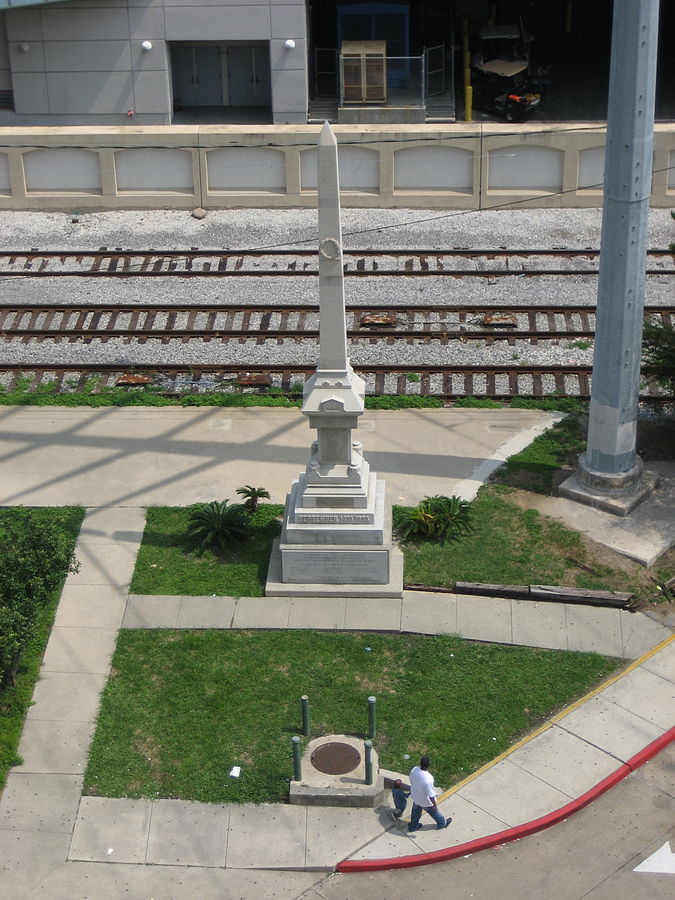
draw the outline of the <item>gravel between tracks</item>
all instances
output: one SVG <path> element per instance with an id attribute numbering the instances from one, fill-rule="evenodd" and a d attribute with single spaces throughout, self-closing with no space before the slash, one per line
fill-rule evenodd
<path id="1" fill-rule="evenodd" d="M 316 210 L 250 210 L 212 211 L 200 222 L 187 213 L 161 210 L 80 213 L 0 212 L 0 248 L 43 249 L 117 247 L 141 249 L 229 248 L 252 248 L 310 237 L 310 247 L 316 242 Z M 533 247 L 598 247 L 600 240 L 601 209 L 479 211 L 377 210 L 343 210 L 345 246 L 354 248 Z M 9 278 L 2 279 L 3 302 L 111 303 L 158 302 L 192 303 L 265 301 L 274 304 L 306 303 L 318 300 L 318 279 L 310 276 L 301 278 L 163 279 L 42 279 L 31 282 Z M 38 365 L 49 362 L 143 364 L 159 363 L 202 364 L 232 363 L 251 368 L 263 361 L 278 365 L 317 362 L 316 342 L 233 341 L 183 344 L 179 341 L 135 343 L 113 338 L 105 344 L 95 341 L 85 345 L 45 341 L 37 344 L 3 343 L 0 361 Z M 512 304 L 588 304 L 596 301 L 597 279 L 592 276 L 507 277 L 494 279 L 407 278 L 399 277 L 346 280 L 347 302 L 386 305 L 394 301 L 414 305 L 439 302 L 451 295 L 455 303 Z M 523 341 L 490 345 L 480 342 L 370 344 L 366 338 L 349 344 L 353 364 L 391 364 L 412 371 L 420 364 L 591 364 L 592 348 L 581 350 L 566 340 L 536 345 Z M 668 209 L 651 210 L 648 247 L 666 247 L 673 239 L 673 223 Z M 663 275 L 648 278 L 646 302 L 672 304 L 672 280 Z M 349 234 L 369 228 L 366 234 Z"/>
<path id="2" fill-rule="evenodd" d="M 181 306 L 214 302 L 226 304 L 266 303 L 272 306 L 318 303 L 318 279 L 312 276 L 290 277 L 238 278 L 234 276 L 222 280 L 214 278 L 106 278 L 45 278 L 33 280 L 0 276 L 3 304 L 55 303 L 62 304 L 100 304 L 173 303 Z M 591 275 L 569 276 L 509 276 L 493 278 L 409 277 L 404 276 L 349 278 L 345 281 L 346 305 L 372 304 L 385 307 L 392 303 L 419 306 L 442 303 L 487 305 L 594 305 L 597 292 L 597 277 Z M 663 274 L 647 277 L 645 300 L 647 304 L 673 305 L 673 279 Z"/>
<path id="3" fill-rule="evenodd" d="M 57 212 L 0 211 L 0 248 L 25 249 L 98 248 L 102 246 L 144 249 L 226 248 L 237 249 L 289 245 L 289 241 L 308 241 L 301 246 L 316 246 L 317 210 L 213 210 L 201 221 L 191 217 L 189 211 L 145 210 L 65 213 Z M 598 209 L 532 209 L 467 211 L 462 210 L 436 211 L 420 209 L 343 209 L 343 234 L 345 247 L 352 248 L 409 247 L 414 248 L 477 247 L 599 247 L 602 210 Z M 673 222 L 667 209 L 650 210 L 648 247 L 666 247 L 673 239 Z"/>
<path id="4" fill-rule="evenodd" d="M 15 341 L 3 345 L 3 357 L 6 363 L 38 364 L 42 363 L 143 365 L 176 364 L 199 365 L 235 364 L 249 369 L 263 363 L 281 366 L 291 364 L 316 365 L 319 343 L 309 339 L 280 341 L 232 340 L 226 343 L 215 340 L 186 344 L 176 341 L 149 340 L 142 344 L 131 344 L 120 338 L 112 338 L 105 343 L 94 341 L 88 344 L 56 343 L 48 340 L 37 343 L 25 344 Z M 371 344 L 366 338 L 350 341 L 349 352 L 353 365 L 401 365 L 402 371 L 414 370 L 416 365 L 456 364 L 477 365 L 519 365 L 574 364 L 591 365 L 592 349 L 581 350 L 566 339 L 532 345 L 524 340 L 511 344 L 501 342 L 488 346 L 482 341 L 452 341 L 442 345 L 439 341 L 389 344 L 383 341 Z"/>

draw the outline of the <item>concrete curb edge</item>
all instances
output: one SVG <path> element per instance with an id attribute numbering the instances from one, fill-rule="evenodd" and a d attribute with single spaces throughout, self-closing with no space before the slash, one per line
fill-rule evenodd
<path id="1" fill-rule="evenodd" d="M 543 830 L 562 821 L 591 803 L 630 774 L 659 753 L 675 740 L 675 726 L 649 744 L 593 787 L 569 803 L 539 818 L 515 827 L 442 850 L 412 856 L 367 860 L 344 860 L 336 865 L 336 871 L 341 873 L 350 872 L 379 871 L 388 869 L 407 868 L 437 863 L 465 856 L 522 838 Z"/>

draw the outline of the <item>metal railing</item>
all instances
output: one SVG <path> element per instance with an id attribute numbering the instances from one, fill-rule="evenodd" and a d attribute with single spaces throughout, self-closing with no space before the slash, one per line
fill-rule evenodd
<path id="1" fill-rule="evenodd" d="M 420 107 L 424 107 L 426 100 L 425 55 L 417 57 L 394 57 L 374 55 L 350 56 L 340 54 L 339 59 L 339 97 L 341 106 Z"/>

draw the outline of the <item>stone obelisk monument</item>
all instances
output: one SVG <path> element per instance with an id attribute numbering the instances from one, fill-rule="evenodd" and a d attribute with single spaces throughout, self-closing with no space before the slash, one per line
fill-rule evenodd
<path id="1" fill-rule="evenodd" d="M 385 499 L 385 483 L 371 472 L 360 442 L 352 437 L 364 408 L 364 382 L 352 369 L 347 353 L 343 261 L 336 138 L 328 123 L 324 125 L 318 143 L 319 271 L 320 293 L 320 353 L 317 371 L 305 384 L 302 413 L 308 417 L 310 428 L 317 429 L 317 440 L 312 443 L 309 461 L 287 497 L 282 534 L 273 551 L 266 588 L 267 596 L 331 596 L 400 597 L 402 593 L 402 553 L 392 542 L 391 511 Z"/>

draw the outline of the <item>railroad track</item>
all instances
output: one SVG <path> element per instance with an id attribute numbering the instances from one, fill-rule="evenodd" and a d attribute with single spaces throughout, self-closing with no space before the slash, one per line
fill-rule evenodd
<path id="1" fill-rule="evenodd" d="M 188 250 L 130 250 L 103 247 L 96 250 L 60 250 L 0 251 L 0 277 L 167 277 L 293 277 L 318 275 L 316 250 Z M 419 250 L 401 249 L 344 251 L 345 275 L 351 277 L 402 275 L 413 277 L 488 277 L 554 275 L 597 275 L 599 249 L 475 249 L 455 248 L 441 250 Z M 674 256 L 671 250 L 653 249 L 647 251 L 646 274 L 651 275 L 675 275 Z"/>
<path id="2" fill-rule="evenodd" d="M 77 305 L 33 304 L 0 306 L 0 335 L 7 340 L 38 341 L 108 340 L 121 337 L 129 341 L 163 340 L 255 340 L 318 339 L 319 327 L 318 305 L 309 304 L 280 307 L 251 303 L 244 305 L 211 304 L 183 306 L 169 304 L 127 305 Z M 391 305 L 387 307 L 351 306 L 347 308 L 347 326 L 350 339 L 385 340 L 440 341 L 481 339 L 490 342 L 497 340 L 544 340 L 593 338 L 595 325 L 595 306 L 499 306 L 450 306 L 446 304 L 417 307 Z M 650 306 L 645 308 L 645 314 L 671 325 L 675 307 Z"/>
<path id="3" fill-rule="evenodd" d="M 299 396 L 305 380 L 316 370 L 313 365 L 260 365 L 247 371 L 236 365 L 192 365 L 128 366 L 112 364 L 94 364 L 88 365 L 55 363 L 42 365 L 4 364 L 0 365 L 0 376 L 9 391 L 22 379 L 29 382 L 31 390 L 52 382 L 56 391 L 77 390 L 96 378 L 95 391 L 117 386 L 130 389 L 151 385 L 166 395 L 177 396 L 187 393 L 206 393 L 216 391 L 240 392 L 244 390 L 267 393 L 271 388 Z M 363 366 L 355 365 L 354 369 L 365 379 L 367 394 L 380 396 L 407 395 L 433 396 L 448 401 L 469 395 L 504 400 L 520 396 L 541 398 L 566 396 L 586 399 L 590 397 L 591 367 L 575 365 L 525 366 L 417 365 L 414 372 L 402 370 L 400 366 L 387 365 Z M 664 393 L 656 384 L 647 383 L 639 399 L 672 402 L 675 398 Z"/>

